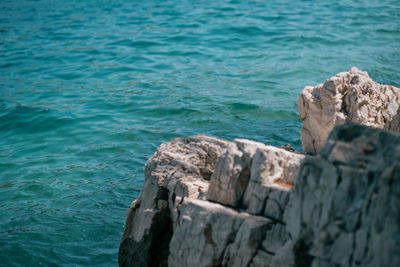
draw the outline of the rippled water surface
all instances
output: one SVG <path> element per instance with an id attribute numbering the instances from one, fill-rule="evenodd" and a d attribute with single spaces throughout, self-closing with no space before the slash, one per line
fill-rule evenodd
<path id="1" fill-rule="evenodd" d="M 331 1 L 121 1 L 2 0 L 0 7 L 0 266 L 81 266 L 117 266 L 117 252 L 125 218 L 131 201 L 139 195 L 144 177 L 144 164 L 160 143 L 176 137 L 200 133 L 232 140 L 237 137 L 253 139 L 272 145 L 292 144 L 297 150 L 301 147 L 299 133 L 301 125 L 296 108 L 296 101 L 303 87 L 320 83 L 335 74 L 355 66 L 367 71 L 375 81 L 400 86 L 400 4 L 398 0 Z"/>

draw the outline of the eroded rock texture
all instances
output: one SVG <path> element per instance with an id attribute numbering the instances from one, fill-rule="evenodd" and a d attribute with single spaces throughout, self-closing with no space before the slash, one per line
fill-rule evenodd
<path id="1" fill-rule="evenodd" d="M 292 238 L 277 253 L 270 266 L 299 266 L 303 267 L 336 266 L 400 266 L 400 136 L 384 131 L 350 123 L 338 127 L 332 132 L 325 146 L 317 157 L 308 157 L 301 166 L 292 194 L 287 216 L 287 230 Z"/>
<path id="2" fill-rule="evenodd" d="M 214 164 L 218 157 L 230 143 L 220 139 L 199 135 L 194 137 L 184 138 L 177 138 L 170 142 L 161 145 L 153 156 L 147 161 L 145 172 L 145 179 L 140 197 L 132 203 L 127 219 L 119 251 L 119 266 L 168 266 L 169 244 L 179 216 L 178 209 L 184 198 L 204 199 L 209 185 L 208 180 L 213 172 Z"/>
<path id="3" fill-rule="evenodd" d="M 284 212 L 290 197 L 289 192 L 304 155 L 286 151 L 282 149 L 243 139 L 236 139 L 218 159 L 211 177 L 207 200 L 186 200 L 181 204 L 179 225 L 173 235 L 170 246 L 169 265 L 174 266 L 189 266 L 195 264 L 195 266 L 267 266 L 276 252 L 287 240 L 288 235 L 285 229 Z"/>
<path id="4" fill-rule="evenodd" d="M 232 142 L 200 135 L 187 138 L 178 138 L 161 146 L 146 164 L 145 179 L 140 197 L 132 203 L 126 222 L 119 252 L 119 266 L 170 266 L 174 267 L 237 266 L 255 267 L 262 266 L 324 267 L 349 266 L 400 266 L 400 164 L 400 135 L 392 134 L 400 131 L 400 90 L 392 86 L 381 85 L 372 81 L 366 72 L 353 68 L 348 72 L 338 74 L 317 87 L 305 87 L 298 103 L 300 116 L 303 121 L 302 137 L 303 149 L 310 154 L 321 153 L 316 156 L 308 156 L 244 139 L 238 139 Z M 353 121 L 376 128 L 363 126 L 345 121 Z"/>
<path id="5" fill-rule="evenodd" d="M 119 253 L 119 266 L 263 266 L 271 261 L 274 254 L 287 240 L 288 236 L 285 228 L 284 211 L 289 201 L 289 191 L 292 186 L 299 167 L 304 155 L 269 146 L 255 142 L 241 139 L 229 142 L 214 138 L 202 136 L 197 136 L 184 139 L 176 139 L 161 146 L 146 165 L 146 176 L 141 196 L 132 205 L 127 218 Z"/>
<path id="6" fill-rule="evenodd" d="M 219 159 L 216 164 L 215 170 L 211 178 L 211 183 L 207 198 L 213 201 L 229 206 L 238 208 L 252 214 L 270 217 L 281 222 L 283 218 L 283 212 L 289 198 L 289 191 L 292 186 L 302 159 L 305 158 L 303 154 L 289 152 L 283 149 L 244 139 L 236 139 L 228 148 L 226 152 Z"/>
<path id="7" fill-rule="evenodd" d="M 400 108 L 399 108 L 396 115 L 393 118 L 390 122 L 385 125 L 385 129 L 392 132 L 396 133 L 400 133 Z"/>
<path id="8" fill-rule="evenodd" d="M 398 111 L 400 104 L 400 89 L 390 85 L 383 85 L 375 82 L 369 77 L 367 73 L 359 70 L 354 67 L 348 72 L 342 72 L 329 79 L 323 84 L 312 87 L 308 86 L 304 88 L 301 96 L 298 101 L 298 109 L 300 117 L 303 122 L 303 127 L 301 131 L 303 150 L 311 154 L 317 154 L 324 145 L 329 134 L 334 127 L 342 124 L 347 121 L 353 121 L 368 126 L 379 128 L 383 128 L 392 121 Z M 399 131 L 398 122 L 395 128 L 394 123 L 390 130 Z"/>

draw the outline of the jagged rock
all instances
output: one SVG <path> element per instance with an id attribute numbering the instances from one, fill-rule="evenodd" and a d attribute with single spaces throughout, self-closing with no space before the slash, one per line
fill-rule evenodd
<path id="1" fill-rule="evenodd" d="M 235 140 L 235 142 L 230 144 L 230 145 L 226 151 L 218 160 L 216 164 L 214 173 L 211 177 L 211 186 L 206 197 L 210 200 L 234 207 L 239 206 L 245 189 L 246 189 L 250 174 L 250 170 L 252 159 L 258 147 L 262 144 L 246 140 Z"/>
<path id="2" fill-rule="evenodd" d="M 269 217 L 282 222 L 283 212 L 289 198 L 289 190 L 293 184 L 301 161 L 305 155 L 298 153 L 290 152 L 283 149 L 265 145 L 260 143 L 244 139 L 236 139 L 228 148 L 224 154 L 217 161 L 214 172 L 211 178 L 211 184 L 207 195 L 207 199 L 226 205 L 240 208 L 249 213 Z"/>
<path id="3" fill-rule="evenodd" d="M 284 209 L 289 200 L 289 191 L 304 155 L 265 145 L 257 142 L 241 139 L 230 142 L 204 136 L 197 136 L 184 139 L 179 138 L 162 145 L 146 164 L 146 177 L 140 197 L 133 203 L 127 218 L 119 253 L 119 266 L 188 266 L 195 261 L 197 266 L 259 266 L 260 262 L 271 259 L 279 247 L 285 243 L 288 237 L 283 220 Z M 213 191 L 217 186 L 222 187 L 221 191 Z"/>
<path id="4" fill-rule="evenodd" d="M 400 255 L 398 251 L 400 244 L 400 136 L 384 131 L 351 123 L 336 127 L 331 134 L 326 145 L 317 157 L 308 157 L 303 161 L 291 197 L 291 203 L 287 209 L 287 226 L 291 239 L 276 254 L 272 261 L 270 266 L 310 266 L 314 267 L 323 266 L 400 266 Z"/>
<path id="5" fill-rule="evenodd" d="M 213 171 L 215 162 L 224 149 L 228 146 L 229 142 L 220 139 L 199 135 L 194 137 L 184 138 L 177 138 L 170 142 L 162 144 L 146 164 L 145 179 L 140 197 L 133 202 L 127 217 L 119 251 L 119 266 L 167 266 L 169 244 L 178 216 L 178 209 L 184 198 L 204 199 L 209 185 L 208 181 Z"/>
<path id="6" fill-rule="evenodd" d="M 392 132 L 396 133 L 400 133 L 400 108 L 399 108 L 396 115 L 393 118 L 390 122 L 385 125 L 385 129 Z"/>
<path id="7" fill-rule="evenodd" d="M 298 109 L 300 118 L 303 122 L 303 127 L 301 131 L 303 150 L 311 154 L 317 154 L 324 145 L 329 134 L 334 127 L 342 124 L 347 121 L 353 121 L 368 126 L 379 128 L 384 128 L 386 124 L 389 124 L 398 111 L 400 104 L 400 89 L 390 85 L 382 85 L 373 81 L 366 72 L 361 71 L 354 67 L 348 72 L 342 72 L 329 79 L 323 84 L 312 87 L 308 86 L 304 88 L 298 102 Z"/>
<path id="8" fill-rule="evenodd" d="M 305 152 L 316 153 L 326 144 L 318 156 L 308 156 L 244 139 L 238 139 L 232 142 L 205 136 L 178 138 L 161 146 L 146 164 L 145 179 L 141 195 L 132 205 L 127 218 L 119 252 L 119 266 L 283 266 L 304 267 L 341 266 L 400 266 L 400 257 L 396 250 L 400 244 L 400 208 L 400 136 L 384 131 L 350 123 L 338 127 L 327 137 L 332 128 L 347 121 L 353 121 L 399 133 L 400 118 L 399 111 L 399 89 L 391 86 L 380 85 L 372 81 L 366 73 L 353 68 L 350 72 L 339 74 L 314 88 L 306 87 L 299 101 L 299 113 L 303 121 L 302 138 Z"/>
<path id="9" fill-rule="evenodd" d="M 181 207 L 181 213 L 179 225 L 174 233 L 170 246 L 170 254 L 168 262 L 170 266 L 193 266 L 194 263 L 196 267 L 209 266 L 247 266 L 251 261 L 262 241 L 265 235 L 266 231 L 275 222 L 259 216 L 254 216 L 247 213 L 240 213 L 230 208 L 209 201 L 185 199 Z"/>

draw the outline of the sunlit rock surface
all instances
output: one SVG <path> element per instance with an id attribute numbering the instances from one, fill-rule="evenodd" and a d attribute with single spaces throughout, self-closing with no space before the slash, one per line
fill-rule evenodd
<path id="1" fill-rule="evenodd" d="M 400 89 L 390 85 L 383 85 L 375 82 L 367 75 L 369 74 L 354 67 L 348 72 L 343 72 L 325 81 L 325 83 L 312 87 L 308 86 L 304 88 L 298 102 L 298 111 L 303 124 L 301 131 L 303 150 L 311 154 L 317 154 L 324 145 L 329 134 L 334 127 L 342 124 L 347 121 L 353 121 L 364 125 L 378 128 L 382 128 L 391 123 L 399 109 L 400 103 Z M 397 118 L 397 124 L 390 127 L 393 131 L 399 132 L 399 118 Z"/>
<path id="2" fill-rule="evenodd" d="M 236 266 L 260 266 L 261 262 L 269 262 L 277 250 L 286 242 L 288 237 L 283 217 L 284 211 L 289 201 L 289 192 L 304 155 L 252 141 L 241 139 L 231 142 L 204 136 L 197 136 L 184 139 L 179 138 L 160 146 L 156 153 L 150 158 L 146 166 L 146 176 L 141 196 L 132 205 L 127 218 L 119 253 L 119 266 L 193 266 Z"/>
<path id="3" fill-rule="evenodd" d="M 213 172 L 215 162 L 224 149 L 228 146 L 229 142 L 220 139 L 199 135 L 194 137 L 184 138 L 177 138 L 170 142 L 161 145 L 152 157 L 147 161 L 145 172 L 145 179 L 140 197 L 133 202 L 127 217 L 119 252 L 119 266 L 167 266 L 170 240 L 179 217 L 179 208 L 184 198 L 204 199 L 209 185 L 208 180 Z"/>
<path id="4" fill-rule="evenodd" d="M 283 213 L 289 198 L 289 191 L 293 184 L 301 161 L 305 157 L 303 154 L 287 151 L 283 149 L 244 139 L 236 139 L 228 148 L 226 152 L 219 158 L 216 164 L 215 170 L 211 178 L 211 183 L 207 198 L 211 200 L 228 206 L 235 207 L 255 215 L 259 215 L 272 218 L 279 221 L 283 221 Z"/>
<path id="5" fill-rule="evenodd" d="M 133 202 L 127 217 L 119 252 L 119 266 L 247 266 L 251 267 L 266 266 L 323 267 L 332 266 L 400 266 L 400 205 L 400 90 L 392 86 L 378 84 L 372 81 L 366 72 L 353 68 L 348 72 L 341 73 L 318 86 L 305 88 L 298 102 L 300 117 L 303 121 L 302 138 L 303 148 L 309 155 L 293 152 L 244 139 L 237 139 L 233 142 L 200 135 L 186 138 L 178 138 L 161 145 L 146 164 L 145 179 L 140 197 Z"/>
<path id="6" fill-rule="evenodd" d="M 243 139 L 230 142 L 203 136 L 198 136 L 174 140 L 161 146 L 146 165 L 146 180 L 140 198 L 134 202 L 128 215 L 119 253 L 120 266 L 294 266 L 298 267 L 339 266 L 400 266 L 400 257 L 398 253 L 400 228 L 400 136 L 378 129 L 349 123 L 335 128 L 320 154 L 316 156 L 307 156 Z"/>

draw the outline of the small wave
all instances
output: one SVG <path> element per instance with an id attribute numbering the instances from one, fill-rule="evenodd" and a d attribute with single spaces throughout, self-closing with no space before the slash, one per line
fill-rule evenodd
<path id="1" fill-rule="evenodd" d="M 75 123 L 75 120 L 69 115 L 60 113 L 50 110 L 46 108 L 36 107 L 32 107 L 21 105 L 17 105 L 12 107 L 6 108 L 6 110 L 2 110 L 0 118 L 0 132 L 5 133 L 26 134 L 38 132 L 42 132 L 53 131 L 58 128 L 60 128 Z"/>
<path id="2" fill-rule="evenodd" d="M 258 105 L 249 103 L 233 102 L 235 103 L 228 103 L 224 104 L 228 107 L 228 110 L 230 110 L 230 114 L 238 119 L 244 119 L 242 120 L 252 119 L 256 118 L 261 121 L 276 121 L 289 120 L 293 120 L 298 121 L 298 115 L 296 112 L 285 110 L 279 110 L 272 108 Z"/>
<path id="3" fill-rule="evenodd" d="M 274 32 L 269 32 L 265 31 L 261 28 L 256 26 L 237 26 L 235 27 L 227 27 L 215 29 L 210 31 L 211 36 L 212 35 L 221 35 L 223 36 L 227 34 L 236 34 L 250 36 L 267 36 L 271 34 L 271 33 L 274 34 Z"/>
<path id="4" fill-rule="evenodd" d="M 135 41 L 128 39 L 123 39 L 125 40 L 121 40 L 108 43 L 109 46 L 122 46 L 134 48 L 148 48 L 154 46 L 161 46 L 162 44 L 157 42 L 151 41 L 147 41 L 143 40 L 139 41 Z"/>

